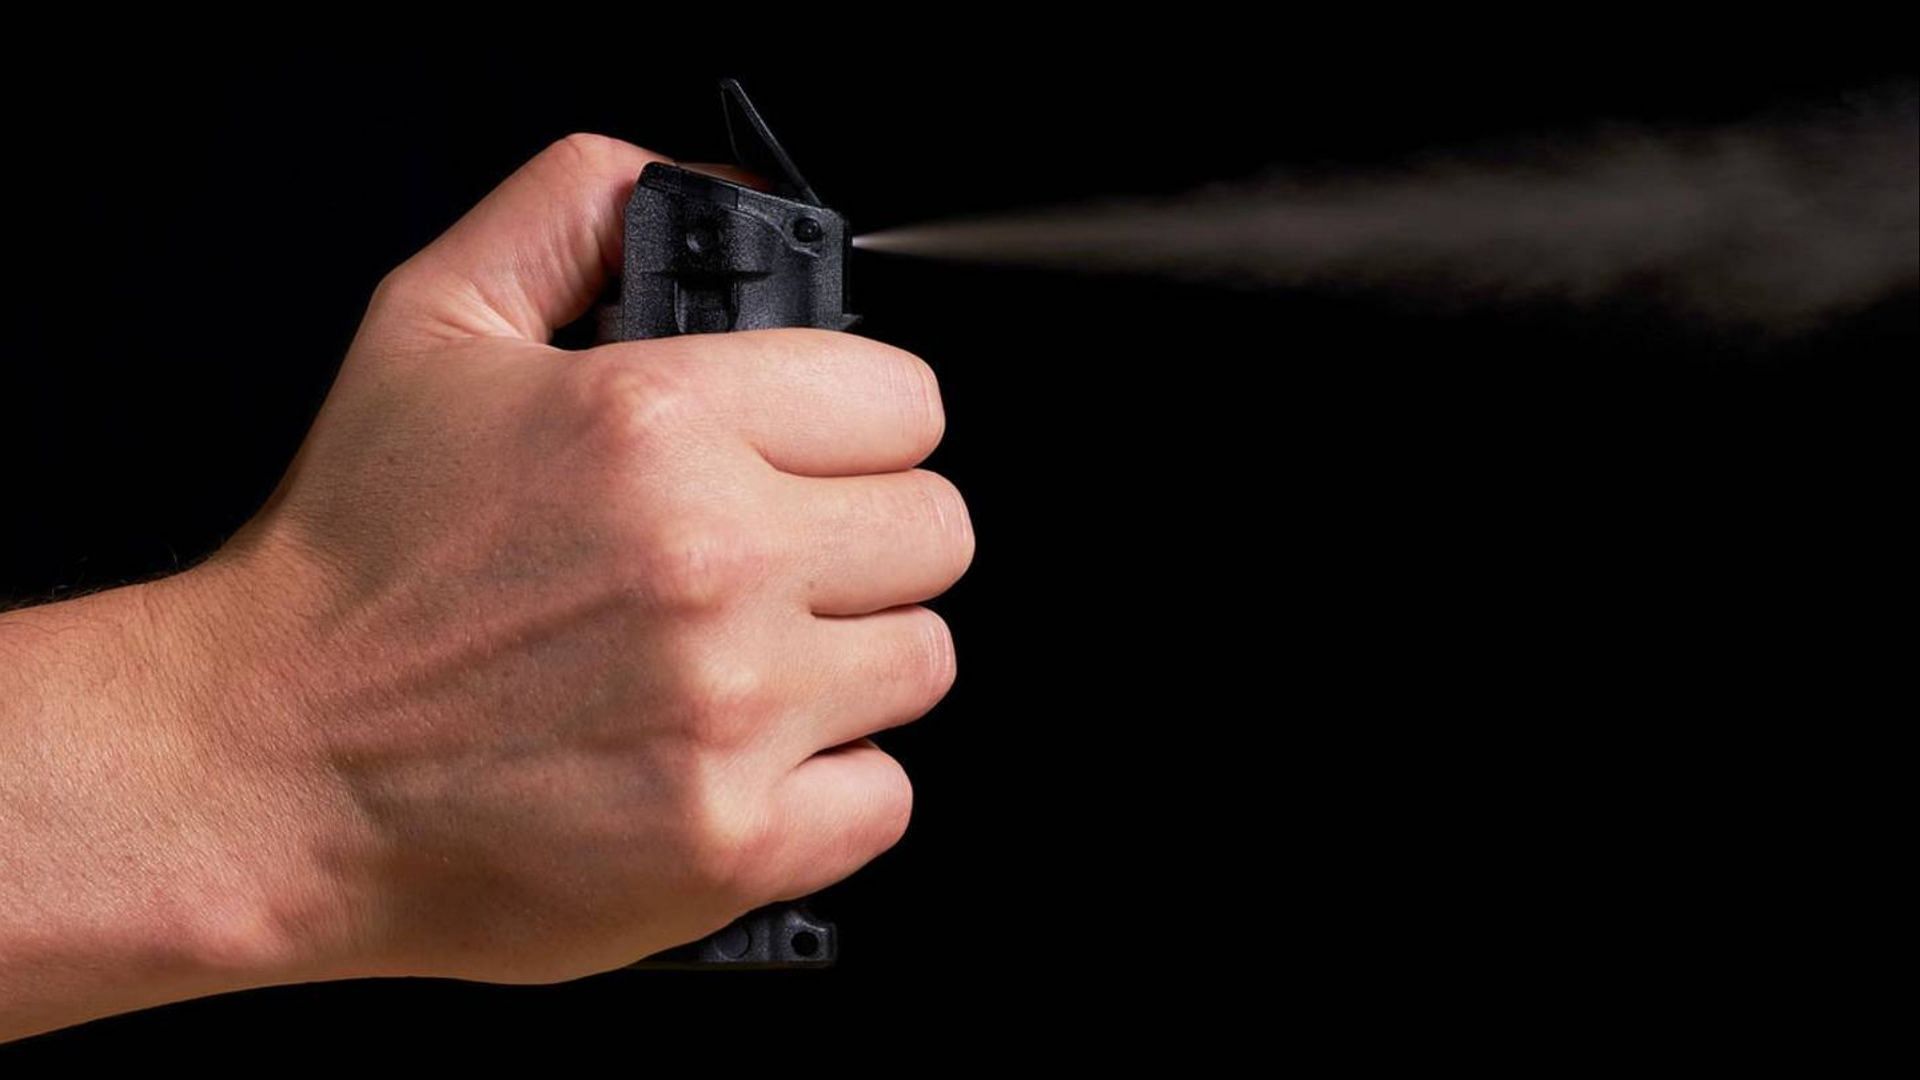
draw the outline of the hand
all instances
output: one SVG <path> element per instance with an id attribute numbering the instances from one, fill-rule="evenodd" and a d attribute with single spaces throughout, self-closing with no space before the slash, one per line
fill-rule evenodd
<path id="1" fill-rule="evenodd" d="M 382 280 L 317 422 L 268 506 L 208 562 L 170 579 L 0 618 L 0 863 L 20 868 L 0 890 L 0 989 L 1 1037 L 143 1004 L 263 983 L 396 974 L 544 983 L 609 969 L 714 931 L 751 907 L 808 894 L 852 872 L 900 839 L 911 810 L 908 778 L 867 736 L 920 716 L 947 692 L 956 667 L 945 623 L 918 603 L 947 589 L 971 561 L 973 538 L 965 506 L 950 482 L 915 467 L 939 442 L 944 414 L 930 368 L 903 351 L 840 332 L 771 330 L 614 344 L 574 353 L 549 346 L 552 331 L 586 312 L 619 264 L 622 204 L 651 153 L 601 137 L 573 136 L 542 152 L 444 235 Z M 91 972 L 121 971 L 110 991 Z"/>
<path id="2" fill-rule="evenodd" d="M 331 395 L 276 498 L 236 543 L 231 566 L 298 661 L 271 669 L 304 704 L 261 718 L 256 747 L 299 758 L 339 793 L 327 834 L 337 951 L 363 970 L 541 982 L 601 971 L 710 932 L 760 903 L 805 895 L 847 875 L 896 842 L 908 822 L 912 790 L 901 768 L 866 737 L 924 714 L 948 689 L 956 668 L 944 622 L 918 603 L 947 589 L 968 565 L 974 544 L 964 503 L 949 481 L 914 467 L 940 440 L 944 415 L 931 369 L 908 353 L 848 334 L 806 330 L 754 331 L 556 351 L 549 333 L 584 312 L 617 264 L 623 199 L 651 154 L 607 139 L 576 136 L 549 149 L 379 287 Z"/>

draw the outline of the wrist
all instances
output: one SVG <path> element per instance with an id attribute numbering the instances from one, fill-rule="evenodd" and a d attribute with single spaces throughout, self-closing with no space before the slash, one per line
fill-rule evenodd
<path id="1" fill-rule="evenodd" d="M 282 723 L 290 705 L 271 692 L 276 651 L 235 601 L 236 565 L 231 560 L 169 578 L 0 615 L 0 1040 L 113 1012 L 250 986 L 329 975 L 326 926 L 339 923 L 323 858 L 332 810 L 290 746 L 263 753 L 276 739 L 257 722 Z"/>
<path id="2" fill-rule="evenodd" d="M 140 586 L 142 641 L 132 647 L 156 676 L 154 690 L 181 808 L 186 914 L 182 940 L 194 967 L 246 986 L 357 975 L 347 869 L 363 862 L 354 807 L 316 735 L 325 694 L 323 649 L 307 629 L 314 575 L 296 559 L 267 545 L 224 552 L 190 571 Z"/>

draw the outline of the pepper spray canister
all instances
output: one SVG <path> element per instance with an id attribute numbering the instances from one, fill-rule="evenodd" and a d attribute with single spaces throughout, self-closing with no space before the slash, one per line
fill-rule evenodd
<path id="1" fill-rule="evenodd" d="M 659 161 L 644 168 L 625 210 L 623 267 L 619 303 L 599 312 L 601 340 L 640 340 L 690 334 L 786 327 L 848 329 L 858 318 L 847 313 L 846 270 L 851 239 L 844 217 L 825 207 L 795 167 L 736 80 L 721 83 L 723 106 L 736 161 L 771 184 L 766 191 Z M 830 966 L 837 954 L 837 927 L 814 917 L 802 900 L 758 908 L 707 938 L 649 957 L 633 967 L 762 969 Z"/>

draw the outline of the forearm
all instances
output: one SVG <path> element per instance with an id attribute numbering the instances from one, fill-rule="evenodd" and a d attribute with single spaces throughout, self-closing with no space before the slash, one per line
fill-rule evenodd
<path id="1" fill-rule="evenodd" d="M 0 614 L 0 1040 L 165 1002 L 311 976 L 300 923 L 319 917 L 323 897 L 311 856 L 285 827 L 299 808 L 300 785 L 257 783 L 272 760 L 234 741 L 238 711 L 273 706 L 259 691 L 257 652 L 231 624 L 244 620 L 220 585 L 224 570 L 214 567 L 70 601 Z"/>

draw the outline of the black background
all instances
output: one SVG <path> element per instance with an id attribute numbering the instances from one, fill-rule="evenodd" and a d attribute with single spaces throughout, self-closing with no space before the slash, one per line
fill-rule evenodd
<path id="1" fill-rule="evenodd" d="M 921 353 L 942 375 L 950 434 L 932 463 L 967 493 L 981 543 L 973 572 L 938 606 L 955 628 L 962 675 L 936 713 L 882 740 L 916 778 L 916 819 L 903 843 L 820 903 L 845 933 L 839 968 L 802 976 L 605 976 L 559 987 L 509 988 L 414 980 L 274 988 L 106 1019 L 15 1048 L 83 1052 L 400 1041 L 402 1048 L 544 1046 L 645 1065 L 647 1047 L 675 1041 L 720 1052 L 858 1047 L 883 1029 L 924 1034 L 923 1053 L 1093 1019 L 1089 1041 L 1121 1046 L 1164 1034 L 1193 1007 L 1218 1030 L 1349 1042 L 1358 1054 L 1552 1025 L 1568 995 L 1650 963 L 1639 993 L 1664 1001 L 1750 962 L 1732 941 L 1762 849 L 1785 841 L 1766 804 L 1725 812 L 1720 796 L 1780 737 L 1768 717 L 1832 709 L 1824 652 L 1846 581 L 1867 412 L 1920 337 L 1913 294 L 1792 338 L 1698 327 L 1636 300 L 1460 309 L 1337 289 L 1266 293 L 925 263 L 860 253 L 852 273 L 860 331 Z M 599 40 L 169 49 L 97 44 L 6 75 L 13 151 L 0 382 L 0 597 L 31 603 L 191 564 L 254 512 L 293 454 L 377 279 L 553 138 L 593 129 L 690 161 L 725 159 L 714 79 L 740 75 L 822 196 L 864 229 L 1093 195 L 1176 191 L 1281 165 L 1360 166 L 1610 121 L 1713 124 L 1901 79 L 1910 62 L 1870 34 L 1653 36 L 1458 26 L 1156 40 L 861 42 L 798 27 L 751 55 L 610 25 Z"/>

